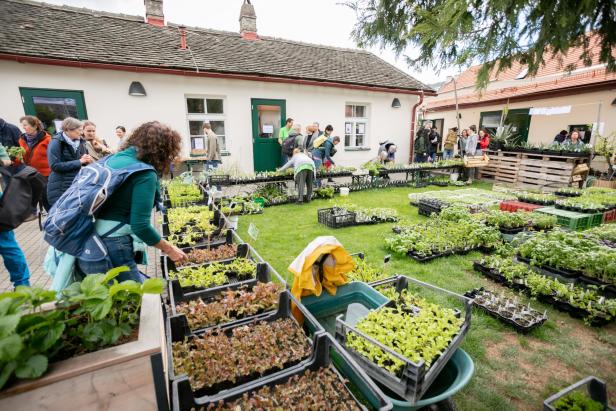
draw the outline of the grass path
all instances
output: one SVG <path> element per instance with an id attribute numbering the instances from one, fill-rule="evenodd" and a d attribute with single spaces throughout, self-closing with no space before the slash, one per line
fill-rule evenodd
<path id="1" fill-rule="evenodd" d="M 475 309 L 473 313 L 471 330 L 462 346 L 474 360 L 476 371 L 471 383 L 454 398 L 459 410 L 541 410 L 542 399 L 589 374 L 606 380 L 612 404 L 616 404 L 616 323 L 598 330 L 536 301 L 531 304 L 541 311 L 547 308 L 549 320 L 543 326 L 527 335 L 520 335 L 511 328 Z M 387 253 L 383 246 L 383 239 L 390 234 L 393 224 L 389 224 L 331 229 L 317 223 L 317 210 L 343 201 L 369 207 L 389 207 L 397 209 L 402 218 L 409 221 L 419 221 L 425 217 L 418 215 L 417 208 L 410 206 L 407 195 L 412 192 L 436 190 L 435 186 L 423 189 L 399 188 L 352 193 L 347 199 L 317 200 L 301 206 L 289 205 L 267 208 L 262 215 L 240 217 L 238 234 L 248 242 L 290 282 L 293 282 L 286 268 L 311 240 L 320 235 L 333 235 L 351 252 L 365 252 L 368 261 L 379 264 Z M 466 255 L 441 258 L 421 265 L 407 257 L 393 256 L 386 269 L 392 274 L 404 274 L 459 293 L 482 285 L 493 290 L 511 292 L 482 277 L 472 269 L 472 261 L 480 257 L 481 253 L 473 252 Z M 247 230 L 251 221 L 259 229 L 259 235 L 256 241 L 248 236 Z M 478 183 L 474 187 L 489 188 L 489 185 Z"/>

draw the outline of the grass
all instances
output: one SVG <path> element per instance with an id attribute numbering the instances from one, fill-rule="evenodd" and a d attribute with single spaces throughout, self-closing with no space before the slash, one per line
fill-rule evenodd
<path id="1" fill-rule="evenodd" d="M 470 331 L 461 347 L 474 359 L 475 374 L 469 385 L 454 397 L 459 410 L 540 410 L 543 399 L 587 375 L 594 375 L 607 381 L 612 404 L 616 404 L 616 323 L 600 329 L 588 327 L 581 322 L 534 300 L 531 305 L 540 311 L 547 310 L 549 319 L 544 325 L 525 336 L 518 335 L 512 328 L 474 308 Z M 241 217 L 238 232 L 241 238 L 250 244 L 291 284 L 292 279 L 287 269 L 292 260 L 317 236 L 333 235 L 351 252 L 364 252 L 368 261 L 382 265 L 383 257 L 388 254 L 383 245 L 383 239 L 391 233 L 392 224 L 387 224 L 331 229 L 317 223 L 317 209 L 331 206 L 335 203 L 346 202 L 369 207 L 388 207 L 396 209 L 404 220 L 418 222 L 425 218 L 417 214 L 417 208 L 410 206 L 407 195 L 412 192 L 436 190 L 440 188 L 431 187 L 423 189 L 397 188 L 353 193 L 346 199 L 338 197 L 333 200 L 317 200 L 300 206 L 290 205 L 267 208 L 263 214 Z M 386 269 L 391 274 L 404 274 L 459 293 L 483 286 L 498 292 L 512 292 L 491 282 L 472 269 L 472 261 L 482 256 L 478 251 L 466 255 L 445 257 L 421 264 L 406 257 L 393 255 Z M 258 228 L 259 234 L 255 241 L 246 233 L 250 222 Z M 474 183 L 474 187 L 490 189 L 488 184 Z M 521 301 L 529 301 L 523 295 Z"/>

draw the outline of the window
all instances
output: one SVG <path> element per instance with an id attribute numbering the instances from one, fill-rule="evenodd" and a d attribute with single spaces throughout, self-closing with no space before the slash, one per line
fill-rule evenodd
<path id="1" fill-rule="evenodd" d="M 218 137 L 221 150 L 226 151 L 226 134 L 224 104 L 224 99 L 220 98 L 194 97 L 187 97 L 186 100 L 188 122 L 191 145 L 191 154 L 204 154 L 206 147 L 205 135 L 203 131 L 203 123 L 207 121 L 211 124 L 212 130 Z"/>
<path id="2" fill-rule="evenodd" d="M 60 131 L 60 125 L 63 120 L 68 117 L 72 117 L 82 119 L 87 119 L 87 115 L 83 93 L 82 91 L 70 90 L 37 89 L 29 88 L 20 88 L 24 110 L 27 115 L 33 115 L 38 117 L 43 123 L 44 128 L 50 133 L 53 134 Z"/>
<path id="3" fill-rule="evenodd" d="M 347 104 L 345 107 L 345 134 L 344 143 L 345 147 L 362 147 L 367 146 L 368 111 L 368 107 L 364 105 Z"/>
<path id="4" fill-rule="evenodd" d="M 576 129 L 579 133 L 580 137 L 585 144 L 589 144 L 592 134 L 592 124 L 578 124 L 576 125 L 570 125 L 568 126 L 569 130 L 569 134 L 570 133 Z"/>

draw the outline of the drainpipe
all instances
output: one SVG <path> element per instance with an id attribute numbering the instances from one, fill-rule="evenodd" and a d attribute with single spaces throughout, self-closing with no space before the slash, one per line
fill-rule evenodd
<path id="1" fill-rule="evenodd" d="M 423 89 L 419 96 L 419 101 L 412 107 L 411 120 L 410 143 L 410 148 L 409 163 L 412 163 L 414 158 L 414 137 L 415 131 L 416 115 L 416 111 L 419 106 L 423 103 L 424 95 Z"/>

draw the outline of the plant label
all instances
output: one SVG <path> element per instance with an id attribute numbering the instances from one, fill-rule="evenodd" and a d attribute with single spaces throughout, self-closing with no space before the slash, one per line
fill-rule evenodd
<path id="1" fill-rule="evenodd" d="M 250 223 L 248 230 L 248 234 L 252 239 L 256 241 L 258 237 L 259 233 L 259 231 L 254 223 Z"/>

